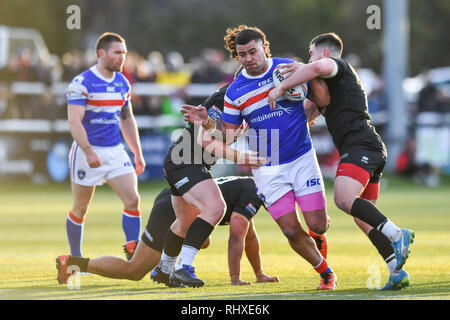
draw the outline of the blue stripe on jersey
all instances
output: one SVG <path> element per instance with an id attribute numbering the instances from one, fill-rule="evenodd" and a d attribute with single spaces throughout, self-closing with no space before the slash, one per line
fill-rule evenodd
<path id="1" fill-rule="evenodd" d="M 247 105 L 245 109 L 241 108 L 240 112 L 229 108 L 225 108 L 221 120 L 234 124 L 240 124 L 243 118 L 248 123 L 250 128 L 248 137 L 249 141 L 249 148 L 258 152 L 260 156 L 264 156 L 269 157 L 271 161 L 268 165 L 274 165 L 288 163 L 296 159 L 307 152 L 312 148 L 312 142 L 308 130 L 306 114 L 303 106 L 303 102 L 296 102 L 280 98 L 277 102 L 277 109 L 271 111 L 266 98 L 250 105 Z M 279 63 L 289 63 L 293 61 L 289 59 L 272 58 L 272 65 L 268 71 L 262 76 L 253 78 L 248 78 L 241 72 L 234 82 L 231 84 L 226 93 L 226 100 L 237 108 L 249 98 L 251 99 L 254 95 L 246 96 L 253 91 L 258 91 L 262 96 L 261 90 L 267 89 L 267 91 L 274 87 L 272 77 L 272 71 Z"/>
<path id="2" fill-rule="evenodd" d="M 82 122 L 87 134 L 90 144 L 97 146 L 113 146 L 117 145 L 121 142 L 120 121 L 120 112 L 123 106 L 129 106 L 131 86 L 123 74 L 117 71 L 112 79 L 106 79 L 100 74 L 95 65 L 74 78 L 69 85 L 67 92 L 67 99 L 69 104 L 85 106 L 86 111 Z"/>

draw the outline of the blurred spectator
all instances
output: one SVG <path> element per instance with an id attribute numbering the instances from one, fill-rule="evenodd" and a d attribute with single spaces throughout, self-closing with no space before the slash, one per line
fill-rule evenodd
<path id="1" fill-rule="evenodd" d="M 415 160 L 418 166 L 418 169 L 414 177 L 416 182 L 425 184 L 431 187 L 437 187 L 440 183 L 440 167 L 445 166 L 449 161 L 450 131 L 447 124 L 444 123 L 444 114 L 449 101 L 433 83 L 428 72 L 426 74 L 426 84 L 419 93 L 417 109 L 417 114 L 415 120 L 415 129 L 416 147 Z"/>
<path id="2" fill-rule="evenodd" d="M 189 84 L 191 80 L 191 75 L 189 71 L 185 67 L 184 61 L 184 57 L 179 52 L 175 51 L 170 51 L 166 56 L 166 70 L 157 74 L 156 82 L 162 84 L 168 84 L 173 85 L 179 87 L 183 87 Z"/>
<path id="3" fill-rule="evenodd" d="M 73 50 L 71 51 L 63 54 L 62 58 L 63 70 L 62 80 L 68 82 L 66 81 L 71 81 L 76 75 L 80 74 L 83 70 L 83 57 L 82 53 L 78 50 Z"/>
<path id="4" fill-rule="evenodd" d="M 219 50 L 209 49 L 204 49 L 201 55 L 201 59 L 198 63 L 197 69 L 193 73 L 191 80 L 192 83 L 220 83 L 225 81 L 225 75 L 220 66 L 224 61 L 225 56 L 223 52 Z"/>

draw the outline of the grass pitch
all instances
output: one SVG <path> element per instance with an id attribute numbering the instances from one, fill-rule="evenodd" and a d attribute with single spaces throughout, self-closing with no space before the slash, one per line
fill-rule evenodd
<path id="1" fill-rule="evenodd" d="M 0 300 L 62 299 L 167 300 L 201 300 L 205 299 L 230 300 L 244 299 L 251 300 L 313 300 L 318 299 L 339 300 L 414 299 L 449 300 L 450 293 L 450 179 L 445 178 L 441 187 L 434 189 L 416 185 L 408 180 L 389 176 L 384 179 L 385 184 L 378 203 L 379 208 L 400 227 L 414 229 L 416 237 L 409 260 L 405 266 L 411 277 L 411 286 L 404 290 L 392 292 L 381 292 L 373 288 L 383 286 L 388 277 L 388 270 L 377 251 L 354 223 L 351 217 L 339 211 L 333 203 L 332 184 L 328 182 L 326 186 L 328 207 L 331 225 L 327 234 L 329 243 L 328 262 L 338 276 L 338 289 L 331 292 L 318 292 L 319 277 L 310 265 L 292 251 L 283 235 L 266 211 L 262 208 L 255 218 L 255 224 L 260 239 L 263 269 L 266 274 L 279 276 L 280 283 L 254 284 L 247 286 L 231 286 L 229 282 L 227 256 L 228 226 L 219 227 L 212 233 L 212 245 L 198 255 L 195 262 L 197 275 L 207 283 L 202 289 L 170 288 L 152 283 L 148 275 L 139 282 L 109 279 L 94 275 L 81 275 L 80 289 L 71 289 L 64 285 L 57 285 L 55 259 L 58 255 L 70 253 L 65 228 L 66 217 L 71 204 L 70 184 L 34 185 L 22 183 L 0 184 Z M 93 258 L 104 255 L 124 257 L 121 246 L 125 242 L 121 226 L 121 203 L 107 185 L 97 189 L 87 217 L 84 232 L 83 255 Z M 142 222 L 144 227 L 155 197 L 166 183 L 140 184 Z M 244 255 L 240 278 L 251 281 L 255 280 L 251 267 Z"/>

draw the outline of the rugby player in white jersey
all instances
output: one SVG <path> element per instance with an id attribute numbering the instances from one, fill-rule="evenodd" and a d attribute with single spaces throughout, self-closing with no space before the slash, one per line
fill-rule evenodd
<path id="1" fill-rule="evenodd" d="M 133 115 L 130 97 L 131 88 L 129 82 L 121 72 L 127 52 L 125 40 L 119 34 L 105 33 L 98 38 L 96 45 L 96 51 L 98 58 L 98 63 L 74 78 L 67 89 L 68 111 L 68 118 L 71 134 L 74 140 L 69 156 L 70 173 L 73 199 L 73 203 L 66 221 L 66 228 L 72 256 L 82 256 L 82 246 L 84 223 L 85 216 L 97 185 L 102 185 L 105 181 L 115 192 L 123 202 L 122 223 L 126 241 L 139 240 L 141 223 L 139 204 L 140 199 L 137 186 L 137 176 L 145 170 L 145 161 L 143 157 L 136 123 Z M 130 148 L 134 156 L 134 167 L 121 142 L 121 134 Z M 57 260 L 57 263 L 65 263 Z"/>
<path id="2" fill-rule="evenodd" d="M 268 158 L 270 162 L 266 165 L 252 170 L 260 198 L 265 204 L 270 214 L 277 223 L 294 251 L 308 261 L 320 275 L 321 282 L 317 289 L 322 290 L 334 290 L 337 283 L 337 278 L 318 249 L 311 235 L 319 238 L 328 230 L 329 218 L 326 212 L 326 203 L 322 177 L 308 130 L 306 114 L 302 102 L 294 102 L 283 98 L 278 101 L 277 111 L 271 110 L 267 101 L 268 92 L 273 89 L 272 71 L 278 64 L 293 62 L 289 59 L 271 58 L 269 44 L 263 32 L 257 28 L 243 25 L 233 29 L 228 29 L 225 37 L 226 47 L 230 53 L 244 68 L 227 90 L 225 98 L 225 107 L 220 122 L 208 117 L 203 107 L 183 106 L 182 110 L 185 114 L 185 119 L 194 122 L 201 122 L 205 129 L 204 134 L 216 135 L 217 131 L 222 133 L 224 141 L 231 142 L 228 136 L 232 138 L 244 120 L 249 126 L 249 145 L 251 150 L 258 152 L 259 156 Z M 298 204 L 310 230 L 310 236 L 303 229 L 296 211 L 296 203 Z M 320 96 L 314 96 L 314 102 L 320 105 L 328 104 L 328 101 L 321 101 Z"/>

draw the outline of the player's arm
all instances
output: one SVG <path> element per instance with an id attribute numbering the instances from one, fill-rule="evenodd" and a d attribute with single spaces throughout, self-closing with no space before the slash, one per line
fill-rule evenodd
<path id="1" fill-rule="evenodd" d="M 230 231 L 228 245 L 228 260 L 230 279 L 232 285 L 248 285 L 252 283 L 250 282 L 244 281 L 240 279 L 240 273 L 241 261 L 244 250 L 245 245 L 244 243 L 249 225 L 249 220 L 244 216 L 236 212 L 233 212 L 230 219 Z"/>
<path id="2" fill-rule="evenodd" d="M 121 124 L 121 131 L 124 139 L 130 148 L 134 156 L 134 159 L 136 174 L 140 175 L 145 169 L 146 164 L 142 152 L 137 125 L 132 111 L 131 102 L 122 107 L 120 118 Z"/>
<path id="3" fill-rule="evenodd" d="M 199 126 L 199 133 L 197 139 L 197 143 L 201 145 L 204 149 L 213 155 L 217 157 L 223 158 L 246 166 L 253 169 L 264 165 L 269 161 L 265 158 L 259 157 L 255 154 L 249 153 L 242 153 L 232 148 L 227 144 L 222 141 L 222 133 L 216 130 L 210 133 L 210 132 L 201 126 Z M 236 130 L 240 127 L 238 127 L 234 130 Z"/>
<path id="4" fill-rule="evenodd" d="M 338 68 L 337 64 L 332 58 L 326 58 L 306 64 L 302 64 L 294 63 L 286 65 L 282 72 L 290 74 L 285 80 L 269 92 L 268 100 L 271 109 L 276 109 L 276 100 L 282 95 L 284 91 L 304 82 L 310 81 L 316 78 L 330 78 L 337 74 Z"/>
<path id="5" fill-rule="evenodd" d="M 100 167 L 102 163 L 100 158 L 90 145 L 86 131 L 82 123 L 82 120 L 85 114 L 85 107 L 81 105 L 68 104 L 68 119 L 69 127 L 71 134 L 73 138 L 81 149 L 85 154 L 88 163 L 91 168 L 95 168 Z"/>
<path id="6" fill-rule="evenodd" d="M 322 107 L 327 106 L 329 105 L 331 100 L 330 97 L 328 87 L 324 80 L 321 78 L 315 78 L 310 81 L 310 93 L 308 97 L 310 101 L 311 101 L 318 106 Z"/>
<path id="7" fill-rule="evenodd" d="M 210 133 L 215 133 L 216 138 L 219 138 L 219 134 L 221 135 L 219 140 L 221 140 L 228 144 L 234 142 L 234 140 L 240 127 L 240 125 L 233 124 L 225 122 L 219 119 L 215 120 L 208 116 L 207 109 L 203 106 L 182 105 L 181 111 L 184 115 L 184 120 L 191 123 L 202 126 L 204 128 Z"/>
<path id="8" fill-rule="evenodd" d="M 260 249 L 260 244 L 259 239 L 254 226 L 253 221 L 250 221 L 249 225 L 245 239 L 245 249 L 246 255 L 252 267 L 256 277 L 257 282 L 279 282 L 278 276 L 272 277 L 267 275 L 263 273 L 261 260 Z"/>

